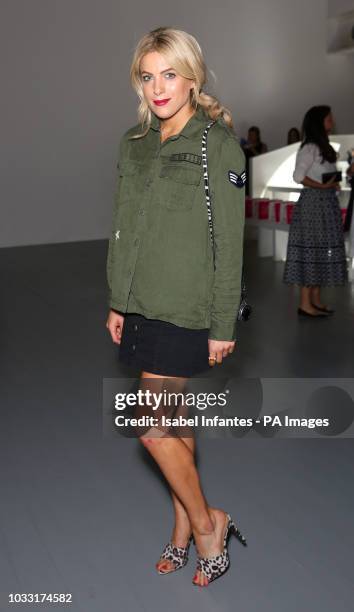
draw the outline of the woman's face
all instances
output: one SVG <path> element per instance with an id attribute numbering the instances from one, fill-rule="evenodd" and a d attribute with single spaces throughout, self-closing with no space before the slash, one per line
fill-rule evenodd
<path id="1" fill-rule="evenodd" d="M 331 132 L 331 131 L 333 128 L 334 122 L 333 117 L 331 112 L 325 117 L 324 122 L 324 127 L 327 133 Z"/>
<path id="2" fill-rule="evenodd" d="M 140 71 L 142 82 L 144 96 L 149 107 L 153 113 L 162 119 L 167 119 L 178 113 L 181 109 L 190 107 L 190 91 L 195 82 L 178 74 L 176 70 L 171 67 L 164 57 L 159 52 L 155 51 L 146 54 L 142 59 L 140 63 Z M 156 101 L 163 101 L 167 100 L 166 104 L 160 105 L 156 104 Z"/>
<path id="3" fill-rule="evenodd" d="M 258 132 L 254 130 L 249 130 L 248 133 L 248 140 L 251 144 L 255 145 L 258 144 Z"/>
<path id="4" fill-rule="evenodd" d="M 289 142 L 290 144 L 295 143 L 299 141 L 299 137 L 297 131 L 295 130 L 290 130 L 289 137 Z"/>

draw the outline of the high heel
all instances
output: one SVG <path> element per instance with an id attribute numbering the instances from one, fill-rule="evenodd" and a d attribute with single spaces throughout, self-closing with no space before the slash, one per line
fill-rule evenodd
<path id="1" fill-rule="evenodd" d="M 231 533 L 245 546 L 247 546 L 246 540 L 237 527 L 229 514 L 227 514 L 228 522 L 224 536 L 224 546 L 223 551 L 221 554 L 210 557 L 203 557 L 197 556 L 197 571 L 202 572 L 208 581 L 206 585 L 200 585 L 196 582 L 192 581 L 195 586 L 207 586 L 208 584 L 222 575 L 226 572 L 230 565 L 230 561 L 227 547 L 228 543 L 228 539 Z"/>
<path id="2" fill-rule="evenodd" d="M 166 545 L 160 557 L 172 562 L 175 568 L 165 571 L 157 570 L 159 574 L 168 574 L 173 572 L 184 567 L 188 560 L 188 555 L 189 549 L 191 542 L 195 543 L 193 534 L 191 534 L 186 547 L 178 547 L 173 545 L 171 541 Z"/>

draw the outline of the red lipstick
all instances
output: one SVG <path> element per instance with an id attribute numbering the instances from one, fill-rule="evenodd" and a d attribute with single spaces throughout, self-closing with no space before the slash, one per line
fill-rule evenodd
<path id="1" fill-rule="evenodd" d="M 167 104 L 169 102 L 170 98 L 169 99 L 157 100 L 155 100 L 153 101 L 155 105 L 160 106 Z"/>

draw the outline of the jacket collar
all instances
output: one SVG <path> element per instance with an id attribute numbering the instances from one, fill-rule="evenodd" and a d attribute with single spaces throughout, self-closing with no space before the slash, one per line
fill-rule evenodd
<path id="1" fill-rule="evenodd" d="M 194 114 L 189 119 L 181 131 L 177 134 L 171 137 L 176 139 L 180 136 L 187 138 L 193 137 L 200 129 L 201 124 L 205 124 L 208 120 L 208 116 L 199 104 Z M 157 116 L 153 113 L 151 113 L 151 123 L 150 128 L 156 131 L 160 131 L 160 121 Z"/>

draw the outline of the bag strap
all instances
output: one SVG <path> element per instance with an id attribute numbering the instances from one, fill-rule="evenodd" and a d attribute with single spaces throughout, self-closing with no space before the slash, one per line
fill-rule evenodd
<path id="1" fill-rule="evenodd" d="M 208 167 L 207 150 L 207 139 L 208 133 L 210 129 L 217 121 L 210 121 L 207 125 L 203 133 L 202 140 L 202 158 L 203 172 L 206 201 L 208 218 L 208 222 L 209 228 L 213 249 L 213 255 L 214 253 L 214 244 L 213 231 L 212 212 L 210 200 L 209 185 Z M 215 256 L 214 258 L 214 265 L 215 263 Z"/>

